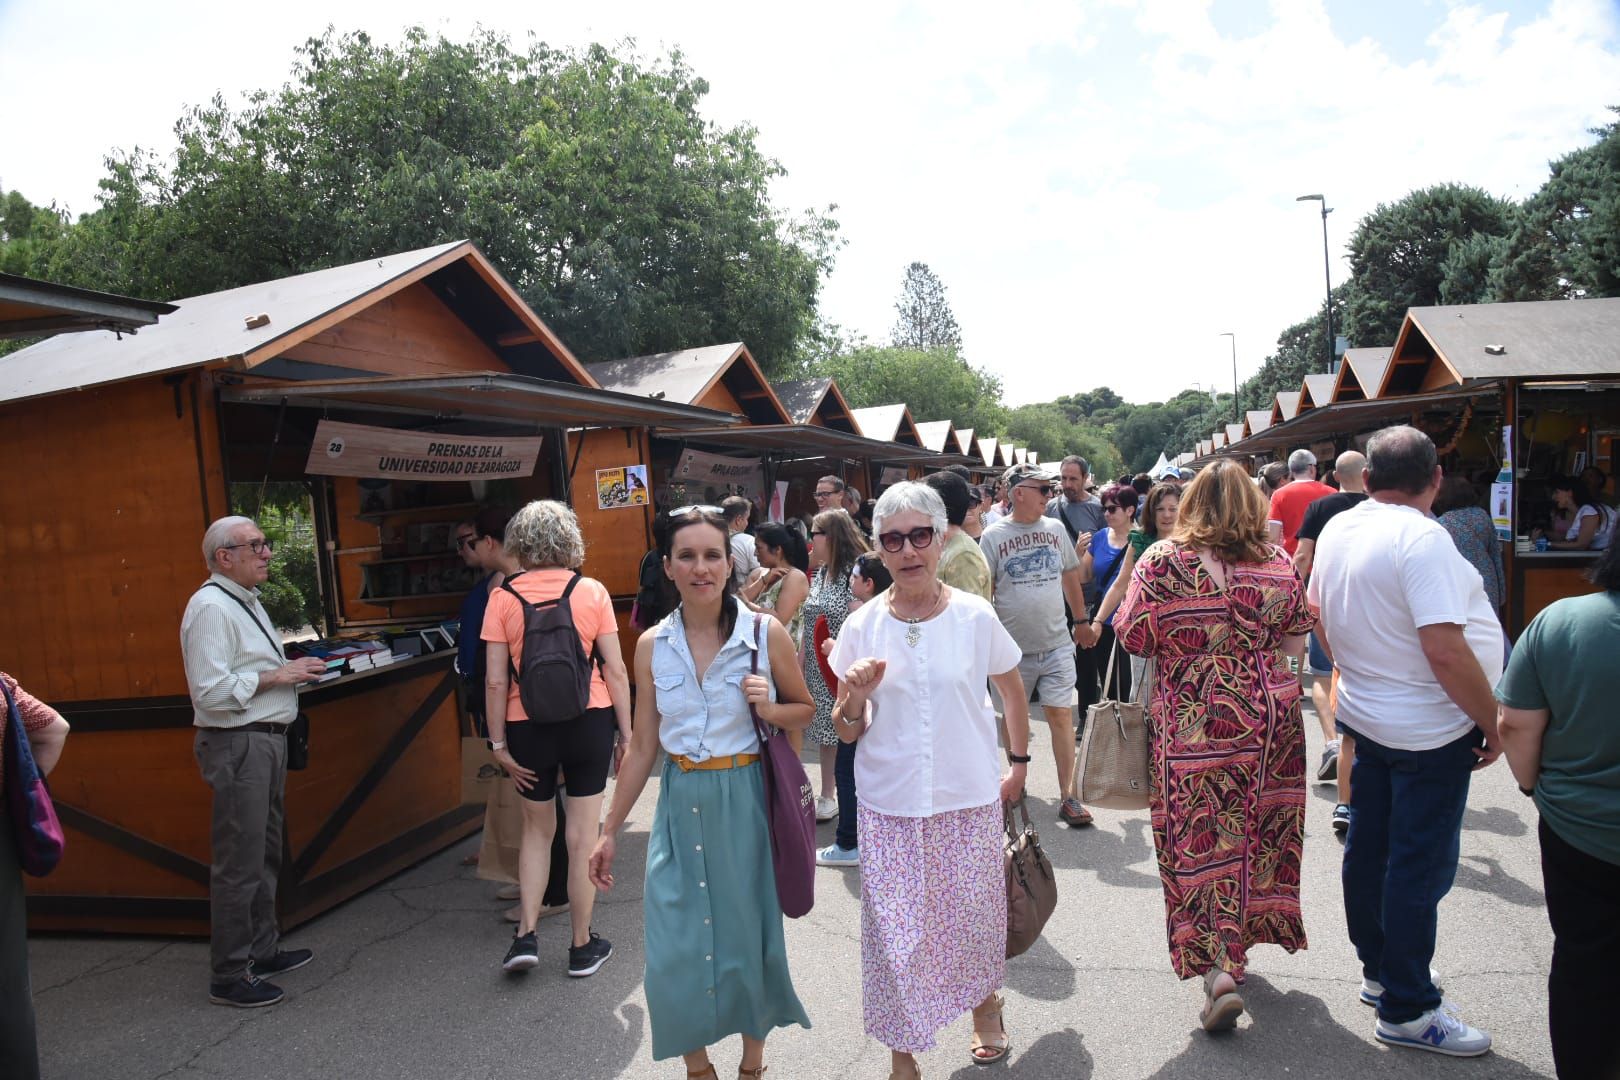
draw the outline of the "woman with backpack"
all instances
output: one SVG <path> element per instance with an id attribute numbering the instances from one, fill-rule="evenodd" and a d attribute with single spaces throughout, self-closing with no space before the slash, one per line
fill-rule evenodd
<path id="1" fill-rule="evenodd" d="M 590 859 L 591 880 L 604 891 L 612 889 L 616 838 L 647 782 L 661 746 L 667 755 L 649 836 L 643 892 L 646 996 L 654 1060 L 681 1056 L 692 1080 L 718 1080 L 707 1048 L 735 1033 L 743 1037 L 739 1078 L 762 1078 L 765 1039 L 775 1027 L 810 1024 L 790 978 L 772 860 L 759 741 L 752 714 L 779 730 L 803 729 L 815 713 L 791 640 L 777 618 L 747 609 L 733 596 L 732 559 L 725 518 L 712 506 L 673 510 L 664 566 L 682 598 L 676 611 L 640 637 L 636 649 L 636 724 L 605 823 Z"/>
<path id="2" fill-rule="evenodd" d="M 586 553 L 574 511 L 560 502 L 545 500 L 528 503 L 507 523 L 504 546 L 522 568 L 490 593 L 481 636 L 487 645 L 485 687 L 486 719 L 495 760 L 510 775 L 524 800 L 519 862 L 521 917 L 502 965 L 508 972 L 525 971 L 539 965 L 535 928 L 547 884 L 551 848 L 557 825 L 554 803 L 559 766 L 566 777 L 566 837 L 569 854 L 569 898 L 572 929 L 567 970 L 573 978 L 593 975 L 612 952 L 611 944 L 590 931 L 595 894 L 586 861 L 597 834 L 607 777 L 630 736 L 630 689 L 609 591 L 600 583 L 577 573 Z"/>

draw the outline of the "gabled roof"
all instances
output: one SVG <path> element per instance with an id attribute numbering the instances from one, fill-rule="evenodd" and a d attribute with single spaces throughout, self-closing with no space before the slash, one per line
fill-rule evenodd
<path id="1" fill-rule="evenodd" d="M 1323 373 L 1311 373 L 1304 377 L 1298 408 L 1298 412 L 1303 413 L 1312 408 L 1330 404 L 1336 379 L 1333 374 Z"/>
<path id="2" fill-rule="evenodd" d="M 983 461 L 986 468 L 995 468 L 998 463 L 998 439 L 991 437 L 977 439 Z"/>
<path id="3" fill-rule="evenodd" d="M 775 382 L 773 386 L 778 398 L 787 410 L 793 422 L 803 424 L 819 422 L 824 426 L 860 434 L 847 403 L 834 380 L 828 376 L 810 379 Z"/>
<path id="4" fill-rule="evenodd" d="M 964 455 L 972 459 L 976 468 L 983 457 L 980 446 L 972 428 L 954 429 L 954 435 Z"/>
<path id="5" fill-rule="evenodd" d="M 1331 400 L 1335 402 L 1376 398 L 1379 394 L 1392 351 L 1390 347 L 1376 348 L 1346 349 L 1336 378 L 1335 387 Z"/>
<path id="6" fill-rule="evenodd" d="M 471 242 L 464 240 L 174 301 L 174 312 L 129 341 L 104 331 L 57 336 L 0 359 L 0 401 L 19 400 L 214 364 L 245 370 L 286 354 L 363 310 L 421 281 L 518 373 L 597 387 L 592 377 Z M 266 323 L 249 329 L 243 320 L 262 314 L 270 316 Z"/>
<path id="7" fill-rule="evenodd" d="M 159 316 L 174 312 L 174 305 L 138 299 L 4 273 L 0 273 L 0 339 L 101 329 L 121 333 L 135 334 L 139 328 L 157 323 Z"/>
<path id="8" fill-rule="evenodd" d="M 1224 430 L 1212 432 L 1211 441 L 1212 448 L 1219 449 L 1224 448 L 1227 444 L 1226 434 Z"/>
<path id="9" fill-rule="evenodd" d="M 753 424 L 773 424 L 794 422 L 743 343 L 735 342 L 588 364 L 587 371 L 606 389 L 685 404 L 698 404 L 718 385 L 723 385 Z"/>
<path id="10" fill-rule="evenodd" d="M 917 446 L 923 445 L 907 406 L 903 402 L 852 410 L 852 414 L 861 433 L 869 438 Z"/>
<path id="11" fill-rule="evenodd" d="M 1592 377 L 1620 372 L 1620 297 L 1412 308 L 1406 313 L 1379 396 L 1427 391 L 1480 380 L 1507 377 Z"/>
<path id="12" fill-rule="evenodd" d="M 1212 440 L 1200 440 L 1197 447 L 1196 456 L 1201 458 L 1209 455 L 1213 449 L 1213 444 Z"/>
<path id="13" fill-rule="evenodd" d="M 923 446 L 938 453 L 960 454 L 965 451 L 956 438 L 951 422 L 946 420 L 915 424 L 916 430 Z"/>
<path id="14" fill-rule="evenodd" d="M 1264 431 L 1271 426 L 1273 419 L 1273 414 L 1270 410 L 1247 410 L 1246 415 L 1244 438 Z"/>
<path id="15" fill-rule="evenodd" d="M 1225 425 L 1225 431 L 1227 442 L 1229 446 L 1242 440 L 1245 435 L 1245 426 L 1241 423 L 1234 423 Z"/>
<path id="16" fill-rule="evenodd" d="M 1280 391 L 1276 393 L 1272 414 L 1272 424 L 1278 424 L 1291 420 L 1298 414 L 1301 395 L 1299 391 Z"/>

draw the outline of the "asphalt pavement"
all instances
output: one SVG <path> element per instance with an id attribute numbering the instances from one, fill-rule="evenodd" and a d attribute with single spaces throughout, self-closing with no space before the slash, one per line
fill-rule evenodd
<path id="1" fill-rule="evenodd" d="M 526 976 L 508 976 L 498 966 L 511 936 L 491 887 L 461 861 L 478 847 L 475 836 L 290 934 L 286 944 L 314 948 L 315 962 L 280 979 L 289 996 L 272 1009 L 238 1010 L 209 1005 L 205 941 L 49 935 L 33 939 L 30 949 L 45 1075 L 50 1080 L 385 1078 L 542 1078 L 681 1077 L 680 1061 L 653 1062 L 642 986 L 641 867 L 658 784 L 653 780 L 618 845 L 617 888 L 599 900 L 593 925 L 616 949 L 591 979 L 567 978 L 567 927 L 562 917 L 540 923 L 542 966 Z M 1170 970 L 1147 814 L 1098 811 L 1096 827 L 1071 832 L 1056 824 L 1056 774 L 1043 725 L 1033 741 L 1032 810 L 1059 877 L 1060 907 L 1034 950 L 1008 963 L 1007 1020 L 1015 1048 L 1004 1073 L 1026 1078 L 1316 1078 L 1322 1080 L 1417 1077 L 1522 1078 L 1552 1076 L 1545 1009 L 1551 939 L 1543 904 L 1532 804 L 1518 793 L 1503 762 L 1477 775 L 1466 816 L 1457 884 L 1442 906 L 1436 964 L 1464 1018 L 1494 1035 L 1495 1049 L 1483 1058 L 1462 1060 L 1384 1046 L 1372 1040 L 1373 1011 L 1358 1003 L 1359 969 L 1345 934 L 1338 875 L 1342 847 L 1329 828 L 1333 788 L 1313 785 L 1309 798 L 1302 892 L 1310 949 L 1291 956 L 1270 945 L 1254 950 L 1245 994 L 1250 1010 L 1234 1033 L 1213 1038 L 1198 1030 L 1199 983 L 1178 981 Z M 881 1080 L 888 1075 L 888 1051 L 863 1034 L 861 1022 L 858 870 L 818 869 L 816 909 L 786 924 L 793 979 L 815 1027 L 777 1032 L 766 1049 L 770 1080 Z M 968 1062 L 969 1021 L 964 1015 L 921 1060 L 926 1078 L 995 1076 Z M 733 1037 L 713 1053 L 721 1078 L 735 1076 L 741 1043 Z M 1311 762 L 1320 750 L 1309 718 Z"/>

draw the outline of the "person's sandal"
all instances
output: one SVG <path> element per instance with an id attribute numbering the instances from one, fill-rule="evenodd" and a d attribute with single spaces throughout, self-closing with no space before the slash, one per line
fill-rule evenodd
<path id="1" fill-rule="evenodd" d="M 974 1033 L 970 1049 L 970 1058 L 975 1065 L 986 1066 L 995 1065 L 1005 1060 L 1010 1052 L 1011 1043 L 1007 1035 L 1004 1020 L 1004 997 L 998 992 L 988 1002 L 972 1009 Z"/>
<path id="2" fill-rule="evenodd" d="M 756 1068 L 750 1069 L 739 1066 L 738 1073 L 740 1080 L 761 1080 L 769 1067 L 762 1064 Z"/>
<path id="3" fill-rule="evenodd" d="M 689 1069 L 687 1073 L 688 1080 L 718 1080 L 718 1075 L 712 1062 L 704 1070 L 697 1072 L 691 1072 Z"/>
<path id="4" fill-rule="evenodd" d="M 889 1076 L 889 1080 L 921 1080 L 922 1075 L 919 1064 L 913 1055 L 909 1070 L 905 1073 L 892 1070 Z"/>
<path id="5" fill-rule="evenodd" d="M 1203 976 L 1206 1000 L 1199 1014 L 1200 1024 L 1205 1031 L 1210 1033 L 1230 1031 L 1236 1026 L 1237 1018 L 1246 1010 L 1243 998 L 1234 990 L 1219 995 L 1214 990 L 1220 977 L 1230 974 L 1219 969 L 1212 969 Z"/>

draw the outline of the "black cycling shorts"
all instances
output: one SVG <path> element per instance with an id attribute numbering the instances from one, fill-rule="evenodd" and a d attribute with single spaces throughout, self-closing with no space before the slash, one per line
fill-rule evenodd
<path id="1" fill-rule="evenodd" d="M 508 722 L 505 729 L 508 752 L 517 763 L 537 774 L 535 785 L 519 793 L 531 801 L 551 801 L 556 794 L 559 765 L 564 775 L 568 797 L 586 797 L 601 794 L 605 789 L 611 766 L 614 738 L 617 728 L 615 709 L 611 707 L 590 709 L 573 721 L 545 724 L 529 720 Z"/>

